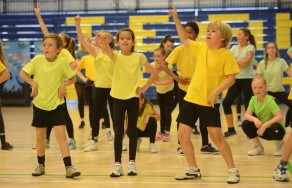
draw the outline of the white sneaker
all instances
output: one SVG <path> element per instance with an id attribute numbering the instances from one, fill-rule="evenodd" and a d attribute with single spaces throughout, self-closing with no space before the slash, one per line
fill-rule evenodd
<path id="1" fill-rule="evenodd" d="M 123 170 L 123 169 L 120 163 L 115 163 L 114 167 L 110 175 L 110 177 L 119 177 L 124 175 Z"/>
<path id="2" fill-rule="evenodd" d="M 44 174 L 45 174 L 45 166 L 42 164 L 38 164 L 38 165 L 34 171 L 32 172 L 32 176 L 40 176 Z"/>
<path id="3" fill-rule="evenodd" d="M 110 142 L 111 140 L 112 142 L 113 138 L 111 134 L 111 131 L 109 129 L 108 131 L 106 131 L 107 138 Z"/>
<path id="4" fill-rule="evenodd" d="M 137 174 L 136 166 L 134 161 L 129 161 L 128 166 L 128 176 L 136 176 Z"/>
<path id="5" fill-rule="evenodd" d="M 281 143 L 280 144 L 278 140 L 278 144 L 277 144 L 275 152 L 272 154 L 275 156 L 282 156 L 284 144 L 284 141 Z"/>
<path id="6" fill-rule="evenodd" d="M 149 149 L 151 153 L 157 153 L 157 149 L 155 144 L 154 143 L 150 143 L 149 145 Z"/>
<path id="7" fill-rule="evenodd" d="M 69 178 L 73 178 L 81 175 L 80 171 L 79 171 L 72 166 L 68 166 L 67 168 L 66 166 L 66 177 Z"/>
<path id="8" fill-rule="evenodd" d="M 196 179 L 200 179 L 201 177 L 200 169 L 196 168 L 198 169 L 195 169 L 187 168 L 185 172 L 184 170 L 184 172 L 177 175 L 175 177 L 176 180 L 181 180 Z"/>
<path id="9" fill-rule="evenodd" d="M 274 170 L 273 177 L 276 181 L 285 182 L 289 182 L 289 179 L 287 175 L 286 170 L 288 170 L 288 169 L 286 165 L 278 165 L 278 167 Z"/>
<path id="10" fill-rule="evenodd" d="M 137 140 L 137 146 L 136 151 L 139 152 L 140 152 L 140 145 L 142 141 L 141 137 L 140 139 L 139 137 Z"/>
<path id="11" fill-rule="evenodd" d="M 97 149 L 97 142 L 93 140 L 90 140 L 90 142 L 89 146 L 84 149 L 84 152 L 90 152 L 98 150 Z"/>
<path id="12" fill-rule="evenodd" d="M 250 156 L 263 155 L 264 153 L 264 147 L 260 146 L 255 146 L 253 149 L 248 152 L 249 157 Z"/>
<path id="13" fill-rule="evenodd" d="M 240 179 L 240 175 L 237 169 L 229 169 L 229 175 L 227 183 L 230 184 L 234 184 L 239 183 Z"/>

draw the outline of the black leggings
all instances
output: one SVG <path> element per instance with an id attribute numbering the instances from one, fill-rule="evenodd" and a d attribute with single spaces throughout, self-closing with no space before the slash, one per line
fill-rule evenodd
<path id="1" fill-rule="evenodd" d="M 113 120 L 115 131 L 114 145 L 115 157 L 115 162 L 121 162 L 122 148 L 123 139 L 124 133 L 124 125 L 125 115 L 127 114 L 128 119 L 128 123 L 127 130 L 126 132 L 129 138 L 129 160 L 134 160 L 134 162 L 136 157 L 137 139 L 137 130 L 136 126 L 138 118 L 139 106 L 139 98 L 137 97 L 133 97 L 133 98 L 122 100 L 114 98 L 114 122 Z"/>
<path id="2" fill-rule="evenodd" d="M 173 112 L 173 111 L 176 107 L 179 102 L 178 89 L 179 91 L 178 82 L 175 80 L 173 80 L 174 84 L 173 93 L 173 97 L 171 109 L 171 112 Z M 175 71 L 173 71 L 174 74 L 178 76 L 177 72 Z"/>
<path id="3" fill-rule="evenodd" d="M 137 135 L 138 139 L 140 137 L 149 137 L 150 143 L 155 143 L 155 137 L 157 129 L 157 122 L 155 118 L 154 117 L 150 117 L 146 126 L 146 129 L 143 131 L 141 131 L 141 130 L 137 128 Z"/>
<path id="4" fill-rule="evenodd" d="M 4 122 L 1 109 L 1 104 L 0 105 L 0 135 L 5 135 L 5 129 Z M 0 102 L 1 103 L 1 99 Z"/>
<path id="5" fill-rule="evenodd" d="M 92 113 L 92 140 L 97 139 L 94 137 L 97 137 L 99 135 L 100 125 L 99 121 L 101 117 L 103 117 L 106 105 L 106 100 L 108 101 L 110 109 L 111 117 L 113 117 L 113 99 L 110 95 L 110 92 L 111 88 L 95 88 L 93 100 Z"/>
<path id="6" fill-rule="evenodd" d="M 258 136 L 260 137 L 267 140 L 279 140 L 279 141 L 283 139 L 285 135 L 285 130 L 279 123 L 275 123 L 270 126 L 270 127 L 266 129 L 263 135 L 264 136 Z M 258 137 L 257 131 L 258 129 L 253 122 L 247 121 L 249 120 L 245 120 L 242 122 L 242 126 L 241 126 L 244 132 L 250 139 Z"/>
<path id="7" fill-rule="evenodd" d="M 65 109 L 66 123 L 66 128 L 69 139 L 70 138 L 74 139 L 74 129 L 72 121 L 69 114 L 66 102 L 66 98 L 64 98 L 65 102 L 64 107 L 65 105 Z M 47 127 L 46 138 L 46 139 L 50 140 L 50 137 L 51 131 L 53 127 Z"/>
<path id="8" fill-rule="evenodd" d="M 289 99 L 288 101 L 288 95 L 287 93 L 283 91 L 284 92 L 272 92 L 268 91 L 267 93 L 275 98 L 280 102 L 286 104 L 288 106 L 288 110 L 286 114 L 285 125 L 286 127 L 290 125 L 291 121 L 292 109 L 291 111 L 292 103 Z"/>
<path id="9" fill-rule="evenodd" d="M 166 131 L 170 132 L 172 118 L 171 115 L 172 102 L 171 102 L 173 98 L 173 90 L 172 90 L 168 92 L 163 94 L 157 93 L 158 104 L 159 104 L 161 120 L 160 121 L 160 132 L 164 133 Z"/>
<path id="10" fill-rule="evenodd" d="M 78 104 L 78 109 L 80 117 L 80 118 L 84 118 L 84 91 L 85 83 L 76 82 L 75 84 L 76 94 L 77 92 Z"/>
<path id="11" fill-rule="evenodd" d="M 245 109 L 247 109 L 249 102 L 253 94 L 251 86 L 252 79 L 236 79 L 235 83 L 229 88 L 227 93 L 223 101 L 223 107 L 225 115 L 233 114 L 232 113 L 231 105 L 236 98 L 237 96 L 241 95 L 242 90 L 244 95 Z"/>

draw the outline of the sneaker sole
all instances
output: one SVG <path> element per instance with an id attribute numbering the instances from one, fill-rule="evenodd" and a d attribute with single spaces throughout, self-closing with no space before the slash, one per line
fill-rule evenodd
<path id="1" fill-rule="evenodd" d="M 227 181 L 228 184 L 235 184 L 239 183 L 239 179 L 237 182 Z"/>
<path id="2" fill-rule="evenodd" d="M 95 150 L 84 150 L 84 152 L 90 152 L 97 151 L 97 149 L 93 149 Z"/>
<path id="3" fill-rule="evenodd" d="M 38 174 L 32 174 L 32 176 L 41 176 L 45 174 L 45 171 L 44 173 Z"/>
<path id="4" fill-rule="evenodd" d="M 197 179 L 201 179 L 201 176 L 190 176 L 183 178 L 179 178 L 175 177 L 176 180 L 188 180 Z"/>
<path id="5" fill-rule="evenodd" d="M 117 175 L 113 173 L 112 174 L 111 172 L 110 177 L 119 177 L 125 175 L 123 174 Z"/>
<path id="6" fill-rule="evenodd" d="M 76 172 L 74 173 L 70 176 L 67 176 L 66 174 L 66 178 L 73 178 L 81 175 L 81 173 L 80 172 Z"/>
<path id="7" fill-rule="evenodd" d="M 201 151 L 202 154 L 206 154 L 215 155 L 219 155 L 221 153 L 219 152 L 204 152 L 206 151 L 203 152 Z"/>
<path id="8" fill-rule="evenodd" d="M 131 172 L 128 173 L 128 176 L 136 176 L 138 174 L 136 173 L 131 171 Z"/>

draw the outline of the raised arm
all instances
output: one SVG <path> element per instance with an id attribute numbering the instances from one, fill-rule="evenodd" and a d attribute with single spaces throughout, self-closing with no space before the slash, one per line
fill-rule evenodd
<path id="1" fill-rule="evenodd" d="M 191 40 L 188 38 L 184 28 L 183 27 L 179 19 L 178 14 L 174 6 L 172 5 L 173 10 L 168 11 L 168 15 L 173 17 L 174 22 L 175 22 L 176 29 L 178 33 L 181 43 L 183 44 L 187 47 L 189 47 Z"/>
<path id="2" fill-rule="evenodd" d="M 97 56 L 97 51 L 95 46 L 91 44 L 87 41 L 86 41 L 82 32 L 80 24 L 81 22 L 81 18 L 79 14 L 75 17 L 76 32 L 77 30 L 78 39 L 81 44 L 89 53 L 95 57 Z"/>
<path id="3" fill-rule="evenodd" d="M 40 9 L 38 5 L 36 5 L 36 7 L 34 9 L 35 14 L 41 28 L 42 32 L 44 35 L 45 36 L 49 34 L 48 30 L 41 16 Z"/>

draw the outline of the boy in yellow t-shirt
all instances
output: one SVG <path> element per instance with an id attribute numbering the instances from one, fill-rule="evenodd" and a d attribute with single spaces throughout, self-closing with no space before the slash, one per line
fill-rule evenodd
<path id="1" fill-rule="evenodd" d="M 31 95 L 33 98 L 33 117 L 32 126 L 36 128 L 36 144 L 38 165 L 32 173 L 32 176 L 40 176 L 45 174 L 45 145 L 46 131 L 47 127 L 54 127 L 56 138 L 59 144 L 63 160 L 66 170 L 66 178 L 73 178 L 82 174 L 72 166 L 70 154 L 65 131 L 65 125 L 66 121 L 65 114 L 65 103 L 64 98 L 66 95 L 65 87 L 75 82 L 75 76 L 73 71 L 65 59 L 57 54 L 60 53 L 63 43 L 58 34 L 47 34 L 43 40 L 43 55 L 37 55 L 26 65 L 23 68 L 20 72 L 20 77 L 32 87 Z M 34 79 L 31 79 L 30 75 L 34 75 Z M 67 81 L 64 81 L 65 77 Z"/>
<path id="2" fill-rule="evenodd" d="M 181 24 L 175 9 L 171 9 L 168 13 L 174 20 L 178 34 L 182 43 L 189 48 L 192 57 L 197 59 L 197 63 L 195 71 L 187 91 L 182 108 L 177 119 L 179 123 L 178 137 L 187 160 L 189 167 L 186 171 L 174 177 L 178 180 L 201 178 L 201 174 L 196 162 L 194 152 L 194 148 L 189 135 L 191 134 L 192 128 L 191 126 L 200 118 L 201 123 L 206 126 L 211 138 L 213 142 L 218 148 L 226 163 L 229 169 L 229 177 L 226 183 L 233 184 L 238 183 L 240 179 L 239 173 L 234 164 L 231 150 L 222 133 L 220 117 L 218 96 L 222 91 L 230 87 L 235 82 L 235 76 L 239 71 L 236 61 L 232 53 L 228 50 L 226 48 L 232 37 L 232 31 L 229 25 L 220 21 L 213 21 L 208 24 L 206 34 L 206 42 L 198 42 L 190 40 Z"/>

